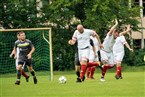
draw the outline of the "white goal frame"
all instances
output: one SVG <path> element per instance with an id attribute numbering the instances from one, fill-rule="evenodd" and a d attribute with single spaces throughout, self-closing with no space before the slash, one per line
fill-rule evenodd
<path id="1" fill-rule="evenodd" d="M 52 46 L 52 28 L 50 27 L 48 28 L 28 28 L 14 29 L 0 29 L 0 32 L 11 32 L 16 31 L 14 32 L 19 31 L 28 31 L 41 30 L 49 30 L 48 33 L 49 31 L 48 35 L 49 33 L 49 41 L 48 45 L 49 45 L 50 59 L 50 79 L 52 82 L 53 78 L 53 59 Z"/>

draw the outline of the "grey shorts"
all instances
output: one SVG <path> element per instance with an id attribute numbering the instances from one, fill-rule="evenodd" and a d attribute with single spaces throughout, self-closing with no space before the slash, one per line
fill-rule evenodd
<path id="1" fill-rule="evenodd" d="M 28 66 L 32 66 L 32 59 L 29 59 L 25 57 L 22 57 L 18 58 L 18 65 L 21 65 L 19 64 L 23 65 L 24 64 Z"/>

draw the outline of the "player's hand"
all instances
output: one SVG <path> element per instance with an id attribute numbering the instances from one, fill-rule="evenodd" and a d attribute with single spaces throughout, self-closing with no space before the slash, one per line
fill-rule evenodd
<path id="1" fill-rule="evenodd" d="M 14 59 L 17 59 L 17 57 L 18 56 L 14 55 Z"/>
<path id="2" fill-rule="evenodd" d="M 73 45 L 73 43 L 71 39 L 70 41 L 69 39 L 68 44 Z"/>
<path id="3" fill-rule="evenodd" d="M 127 29 L 128 32 L 131 31 L 131 25 L 129 25 L 128 24 Z"/>
<path id="4" fill-rule="evenodd" d="M 133 49 L 130 48 L 129 50 L 132 52 L 133 52 Z"/>
<path id="5" fill-rule="evenodd" d="M 32 57 L 31 53 L 30 55 L 29 53 L 27 56 L 28 59 L 31 59 Z"/>
<path id="6" fill-rule="evenodd" d="M 94 53 L 95 59 L 97 57 L 96 53 L 95 55 Z"/>
<path id="7" fill-rule="evenodd" d="M 10 54 L 9 57 L 12 58 L 13 56 L 13 54 Z"/>
<path id="8" fill-rule="evenodd" d="M 102 44 L 100 44 L 100 49 L 103 48 L 104 48 Z"/>

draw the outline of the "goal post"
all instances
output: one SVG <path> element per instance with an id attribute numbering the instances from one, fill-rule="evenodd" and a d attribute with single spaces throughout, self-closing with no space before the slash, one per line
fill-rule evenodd
<path id="1" fill-rule="evenodd" d="M 9 56 L 13 48 L 14 44 L 14 43 L 17 39 L 16 33 L 19 31 L 24 31 L 26 35 L 26 39 L 30 39 L 34 45 L 35 49 L 35 51 L 33 55 L 34 61 L 34 69 L 37 71 L 48 71 L 49 69 L 49 74 L 51 82 L 53 79 L 53 61 L 52 44 L 52 29 L 50 28 L 25 28 L 21 29 L 0 29 L 0 44 L 1 48 L 0 53 L 1 51 L 0 58 L 1 56 L 0 63 L 0 74 L 7 73 L 15 72 L 15 65 L 12 64 L 15 64 L 15 60 L 10 58 Z"/>

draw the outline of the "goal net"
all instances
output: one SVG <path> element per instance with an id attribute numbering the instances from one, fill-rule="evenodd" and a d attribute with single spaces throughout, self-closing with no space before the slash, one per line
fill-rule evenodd
<path id="1" fill-rule="evenodd" d="M 30 40 L 33 44 L 35 48 L 35 51 L 32 56 L 33 56 L 33 67 L 35 71 L 48 71 L 48 75 L 49 75 L 51 80 L 53 80 L 53 70 L 52 53 L 52 47 L 51 32 L 51 28 L 29 28 L 27 29 L 12 29 L 0 30 L 0 74 L 11 73 L 17 72 L 16 71 L 15 62 L 15 59 L 9 57 L 13 49 L 15 41 L 17 40 L 17 35 L 15 34 L 19 31 L 24 31 L 26 35 L 26 38 Z M 27 71 L 26 67 L 26 65 L 24 70 Z"/>

